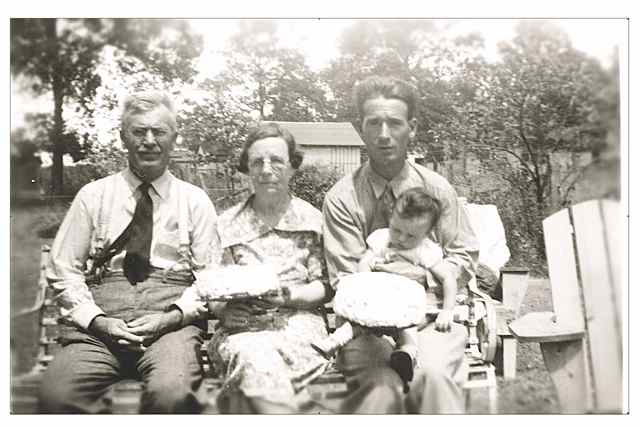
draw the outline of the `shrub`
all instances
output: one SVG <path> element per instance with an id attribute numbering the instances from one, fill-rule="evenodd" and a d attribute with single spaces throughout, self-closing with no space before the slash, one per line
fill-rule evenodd
<path id="1" fill-rule="evenodd" d="M 293 194 L 315 206 L 315 207 L 322 210 L 322 205 L 326 193 L 341 177 L 339 173 L 334 169 L 329 167 L 312 165 L 303 165 L 297 171 L 291 180 L 290 184 L 290 188 Z"/>
<path id="2" fill-rule="evenodd" d="M 62 195 L 74 196 L 82 187 L 88 183 L 122 170 L 127 165 L 126 156 L 126 152 L 111 145 L 106 145 L 93 148 L 84 159 L 72 165 L 65 166 L 63 170 L 63 190 Z M 41 169 L 40 179 L 45 193 L 49 194 L 51 187 L 51 167 Z"/>

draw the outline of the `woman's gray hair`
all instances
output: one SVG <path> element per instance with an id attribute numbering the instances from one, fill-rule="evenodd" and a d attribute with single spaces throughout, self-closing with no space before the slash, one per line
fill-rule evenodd
<path id="1" fill-rule="evenodd" d="M 173 102 L 167 93 L 159 91 L 144 91 L 128 95 L 124 100 L 122 106 L 121 123 L 123 130 L 128 125 L 128 121 L 131 116 L 154 110 L 163 105 L 169 112 L 169 125 L 174 132 L 177 132 L 176 111 Z"/>

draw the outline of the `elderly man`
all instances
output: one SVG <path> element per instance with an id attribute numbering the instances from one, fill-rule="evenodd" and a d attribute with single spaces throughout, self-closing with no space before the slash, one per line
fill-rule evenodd
<path id="1" fill-rule="evenodd" d="M 203 402 L 202 371 L 198 355 L 204 336 L 204 308 L 180 296 L 194 281 L 193 272 L 209 262 L 217 245 L 215 235 L 216 213 L 212 203 L 204 191 L 174 177 L 167 169 L 170 155 L 177 137 L 176 116 L 172 102 L 164 93 L 146 92 L 132 95 L 125 100 L 121 121 L 121 138 L 128 152 L 128 169 L 88 184 L 79 191 L 62 224 L 52 247 L 46 276 L 54 291 L 63 316 L 72 326 L 63 337 L 63 347 L 47 370 L 40 391 L 40 410 L 47 413 L 104 413 L 110 410 L 110 387 L 123 378 L 138 378 L 145 382 L 139 410 L 146 413 L 185 413 L 201 411 Z"/>
<path id="2" fill-rule="evenodd" d="M 443 248 L 445 255 L 442 261 L 461 283 L 474 273 L 478 253 L 476 241 L 463 208 L 458 202 L 455 190 L 441 175 L 406 161 L 407 143 L 414 137 L 417 127 L 415 89 L 406 82 L 393 78 L 374 76 L 360 83 L 354 91 L 369 161 L 352 174 L 343 178 L 327 194 L 323 205 L 325 250 L 332 286 L 341 275 L 357 272 L 358 261 L 366 250 L 366 238 L 377 229 L 387 227 L 394 200 L 406 189 L 419 186 L 441 202 L 442 214 L 435 233 L 436 240 Z M 416 370 L 409 392 L 405 397 L 401 378 L 388 366 L 393 347 L 383 338 L 368 334 L 358 337 L 345 346 L 338 355 L 337 364 L 345 375 L 351 392 L 342 404 L 345 413 L 463 413 L 464 405 L 460 384 L 465 378 L 464 354 L 467 330 L 455 323 L 449 332 L 436 332 L 433 322 L 418 334 L 419 353 Z M 427 270 L 402 262 L 395 262 L 376 266 L 378 271 L 400 274 L 425 283 Z"/>

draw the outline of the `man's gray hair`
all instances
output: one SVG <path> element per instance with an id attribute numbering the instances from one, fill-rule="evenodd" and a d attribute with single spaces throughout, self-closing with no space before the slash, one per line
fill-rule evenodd
<path id="1" fill-rule="evenodd" d="M 169 123 L 168 123 L 174 132 L 177 131 L 176 112 L 173 102 L 167 93 L 159 91 L 144 91 L 131 94 L 126 97 L 122 105 L 121 123 L 123 128 L 126 128 L 130 117 L 141 113 L 151 111 L 161 106 L 166 107 L 170 114 Z"/>

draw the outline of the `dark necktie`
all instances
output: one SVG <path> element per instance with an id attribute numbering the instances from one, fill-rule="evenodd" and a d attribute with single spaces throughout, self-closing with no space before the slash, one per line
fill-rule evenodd
<path id="1" fill-rule="evenodd" d="M 386 228 L 388 227 L 395 199 L 391 186 L 387 184 L 383 192 L 376 202 L 373 223 L 371 232 L 381 228 Z"/>
<path id="2" fill-rule="evenodd" d="M 151 186 L 147 183 L 142 183 L 138 188 L 140 194 L 132 220 L 123 234 L 127 234 L 126 243 L 126 253 L 123 264 L 123 272 L 132 285 L 144 281 L 148 276 L 151 271 L 150 258 L 150 252 L 153 230 L 153 205 L 148 191 Z"/>

